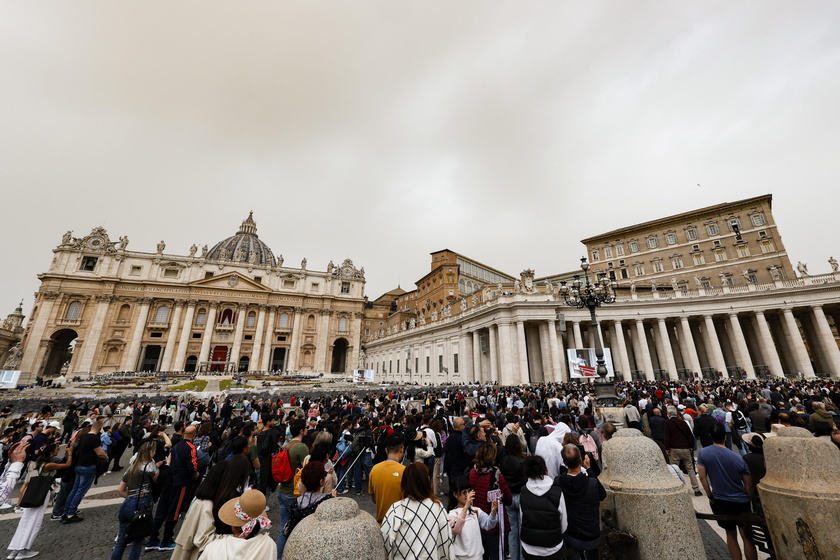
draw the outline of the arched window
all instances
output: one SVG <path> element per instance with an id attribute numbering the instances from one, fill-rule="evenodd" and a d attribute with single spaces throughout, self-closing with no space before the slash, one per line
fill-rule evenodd
<path id="1" fill-rule="evenodd" d="M 223 310 L 219 319 L 218 323 L 222 325 L 231 325 L 234 321 L 233 310 L 228 308 Z"/>
<path id="2" fill-rule="evenodd" d="M 303 352 L 302 365 L 304 367 L 312 367 L 313 363 L 313 354 L 310 350 L 306 350 Z"/>
<path id="3" fill-rule="evenodd" d="M 279 321 L 279 327 L 282 328 L 288 328 L 289 326 L 289 314 L 285 312 L 284 312 L 280 314 Z"/>
<path id="4" fill-rule="evenodd" d="M 207 316 L 207 310 L 204 308 L 202 308 L 197 311 L 195 318 L 195 326 L 201 326 L 205 325 Z"/>
<path id="5" fill-rule="evenodd" d="M 347 318 L 343 316 L 339 318 L 338 327 L 338 331 L 346 331 L 347 329 L 348 321 L 347 323 Z"/>
<path id="6" fill-rule="evenodd" d="M 111 347 L 108 351 L 106 355 L 105 366 L 117 366 L 119 363 L 119 349 L 115 347 Z"/>
<path id="7" fill-rule="evenodd" d="M 252 311 L 248 313 L 246 321 L 246 326 L 249 327 L 254 327 L 256 323 L 256 313 Z"/>
<path id="8" fill-rule="evenodd" d="M 309 315 L 307 319 L 307 329 L 314 329 L 315 327 L 315 316 L 313 315 Z"/>
<path id="9" fill-rule="evenodd" d="M 128 322 L 130 315 L 130 305 L 125 304 L 120 307 L 118 314 L 118 322 Z"/>
<path id="10" fill-rule="evenodd" d="M 82 303 L 79 301 L 74 301 L 69 304 L 66 312 L 65 319 L 68 320 L 77 320 L 79 319 L 82 307 Z"/>
<path id="11" fill-rule="evenodd" d="M 169 309 L 167 305 L 162 305 L 157 309 L 154 320 L 155 323 L 165 323 L 168 319 Z"/>

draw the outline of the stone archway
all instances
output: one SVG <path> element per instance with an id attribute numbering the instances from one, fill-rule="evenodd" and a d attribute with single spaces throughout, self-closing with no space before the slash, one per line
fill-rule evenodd
<path id="1" fill-rule="evenodd" d="M 63 368 L 65 364 L 69 364 L 73 356 L 73 342 L 78 338 L 78 333 L 71 329 L 61 329 L 54 333 L 50 339 L 50 349 L 46 359 L 42 375 L 43 379 L 51 379 L 60 376 Z"/>
<path id="2" fill-rule="evenodd" d="M 342 373 L 346 371 L 347 353 L 349 344 L 347 340 L 343 338 L 339 338 L 333 343 L 332 352 L 332 366 L 330 371 L 333 372 Z"/>

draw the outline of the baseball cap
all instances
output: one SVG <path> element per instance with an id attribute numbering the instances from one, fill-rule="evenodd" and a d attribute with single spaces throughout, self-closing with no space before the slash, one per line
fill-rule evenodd
<path id="1" fill-rule="evenodd" d="M 48 427 L 57 428 L 55 429 L 60 429 L 61 427 L 60 423 L 57 421 L 53 421 L 48 424 Z"/>
<path id="2" fill-rule="evenodd" d="M 201 425 L 201 421 L 195 420 L 190 423 L 191 426 L 196 426 Z"/>
<path id="3" fill-rule="evenodd" d="M 90 418 L 86 418 L 82 423 L 82 425 L 91 424 L 92 424 L 92 420 Z"/>
<path id="4" fill-rule="evenodd" d="M 680 404 L 680 405 L 677 406 L 678 411 L 679 410 L 684 410 L 686 409 L 685 405 Z"/>

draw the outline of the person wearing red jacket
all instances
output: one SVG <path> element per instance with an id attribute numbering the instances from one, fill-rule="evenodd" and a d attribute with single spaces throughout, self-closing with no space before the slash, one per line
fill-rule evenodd
<path id="1" fill-rule="evenodd" d="M 469 482 L 475 493 L 473 505 L 490 515 L 493 500 L 488 500 L 488 493 L 496 490 L 500 491 L 501 499 L 498 505 L 511 506 L 513 501 L 513 495 L 507 483 L 495 465 L 497 452 L 495 445 L 486 441 L 479 447 L 474 460 L 474 466 L 469 473 Z M 500 531 L 498 525 L 488 530 L 481 529 L 482 541 L 484 551 L 483 560 L 500 560 Z M 505 533 L 510 532 L 510 524 L 505 510 L 499 520 L 503 519 Z"/>

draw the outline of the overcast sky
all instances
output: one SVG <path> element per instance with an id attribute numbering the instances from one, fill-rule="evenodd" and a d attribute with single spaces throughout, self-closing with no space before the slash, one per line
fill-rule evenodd
<path id="1" fill-rule="evenodd" d="M 793 263 L 806 260 L 812 273 L 828 272 L 827 257 L 840 254 L 836 232 L 840 154 L 840 3 L 833 1 L 617 2 L 355 1 L 253 2 L 3 2 L 0 7 L 0 167 L 4 248 L 0 316 L 6 316 L 22 297 L 27 316 L 54 247 L 67 229 L 80 237 L 102 224 L 114 240 L 128 234 L 133 250 L 154 252 L 157 241 L 166 240 L 168 253 L 186 254 L 191 243 L 210 245 L 236 232 L 247 211 L 254 210 L 260 237 L 291 265 L 307 256 L 310 269 L 348 258 L 366 269 L 371 299 L 399 284 L 407 290 L 430 268 L 429 252 L 447 247 L 514 275 L 528 266 L 542 276 L 575 268 L 584 249 L 578 240 L 612 229 L 708 205 L 769 193 L 774 194 L 774 213 Z"/>

